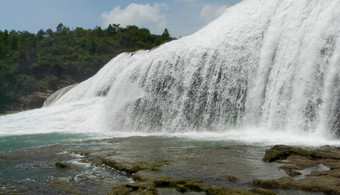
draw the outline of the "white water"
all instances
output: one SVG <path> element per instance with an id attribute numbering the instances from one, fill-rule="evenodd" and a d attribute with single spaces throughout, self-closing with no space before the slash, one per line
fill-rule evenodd
<path id="1" fill-rule="evenodd" d="M 93 77 L 71 89 L 61 90 L 49 100 L 44 108 L 0 117 L 0 135 L 55 132 L 92 133 L 102 136 L 121 136 L 158 134 L 180 136 L 203 139 L 237 140 L 249 143 L 279 143 L 317 145 L 326 144 L 339 144 L 335 136 L 340 134 L 340 0 L 245 0 L 239 4 L 230 8 L 219 18 L 195 34 L 163 45 L 153 50 L 122 54 L 112 60 Z"/>

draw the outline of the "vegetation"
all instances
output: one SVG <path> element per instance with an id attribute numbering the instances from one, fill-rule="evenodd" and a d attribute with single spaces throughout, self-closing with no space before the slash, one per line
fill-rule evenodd
<path id="1" fill-rule="evenodd" d="M 111 59 L 122 52 L 130 52 L 142 49 L 150 49 L 163 43 L 173 39 L 166 28 L 162 35 L 154 35 L 147 29 L 134 26 L 121 27 L 117 24 L 109 25 L 106 30 L 99 27 L 87 30 L 79 27 L 72 30 L 60 23 L 57 27 L 55 32 L 50 29 L 45 31 L 41 29 L 36 35 L 26 31 L 0 31 L 0 113 L 12 110 L 22 109 L 23 101 L 24 97 L 32 94 L 35 92 L 45 92 L 48 90 L 54 91 L 67 85 L 82 81 L 93 75 L 105 64 Z"/>

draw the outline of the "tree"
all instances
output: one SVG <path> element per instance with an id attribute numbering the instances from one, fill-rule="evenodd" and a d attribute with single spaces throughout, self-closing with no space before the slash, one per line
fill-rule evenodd
<path id="1" fill-rule="evenodd" d="M 121 24 L 113 24 L 113 28 L 116 33 L 120 30 L 121 30 L 120 25 Z"/>
<path id="2" fill-rule="evenodd" d="M 37 34 L 37 38 L 38 40 L 42 40 L 47 34 L 42 28 L 41 30 L 39 30 Z"/>
<path id="3" fill-rule="evenodd" d="M 17 50 L 18 48 L 18 37 L 17 39 L 18 34 L 13 30 L 12 30 L 9 35 L 10 39 L 9 37 L 10 41 L 9 39 L 9 46 L 10 50 Z"/>
<path id="4" fill-rule="evenodd" d="M 90 42 L 89 40 L 88 47 L 87 45 L 88 50 L 91 55 L 95 54 L 97 46 L 95 42 L 92 40 Z"/>
<path id="5" fill-rule="evenodd" d="M 101 27 L 97 26 L 95 29 L 96 35 L 99 37 L 103 36 L 102 35 L 102 31 Z"/>
<path id="6" fill-rule="evenodd" d="M 4 113 L 5 112 L 7 107 L 16 100 L 16 81 L 17 81 L 15 77 L 15 66 L 12 65 L 3 60 L 0 60 L 0 113 Z"/>
<path id="7" fill-rule="evenodd" d="M 111 36 L 112 36 L 116 33 L 114 28 L 113 28 L 111 24 L 110 23 L 106 30 L 108 35 Z"/>
<path id="8" fill-rule="evenodd" d="M 171 37 L 169 32 L 167 28 L 165 28 L 165 29 L 161 36 L 162 36 L 163 39 L 170 39 Z"/>
<path id="9" fill-rule="evenodd" d="M 86 35 L 87 31 L 84 29 L 80 27 L 77 27 L 74 31 L 76 36 L 79 37 L 84 37 Z"/>
<path id="10" fill-rule="evenodd" d="M 21 73 L 24 74 L 29 74 L 29 63 L 27 57 L 27 55 L 25 51 L 20 51 L 19 54 L 18 58 L 18 62 L 20 70 Z"/>
<path id="11" fill-rule="evenodd" d="M 47 29 L 46 32 L 50 38 L 51 37 L 54 35 L 54 34 L 52 30 L 51 29 Z"/>
<path id="12" fill-rule="evenodd" d="M 61 23 L 59 23 L 59 24 L 56 29 L 57 29 L 57 33 L 61 33 L 63 31 L 64 27 L 65 26 Z"/>

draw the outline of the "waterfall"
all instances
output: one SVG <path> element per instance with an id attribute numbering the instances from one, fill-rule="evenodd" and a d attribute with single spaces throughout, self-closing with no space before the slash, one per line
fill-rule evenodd
<path id="1" fill-rule="evenodd" d="M 340 136 L 340 0 L 246 0 L 226 10 L 224 14 L 195 34 L 162 45 L 152 50 L 121 54 L 113 59 L 94 76 L 74 87 L 63 90 L 49 99 L 44 110 L 60 107 L 81 104 L 82 108 L 95 105 L 92 100 L 97 98 L 100 104 L 95 110 L 91 109 L 91 117 L 96 125 L 102 124 L 108 130 L 149 132 L 224 131 L 251 127 L 270 129 L 274 131 L 284 131 L 306 133 L 313 133 L 325 136 Z M 76 105 L 71 114 L 77 115 Z"/>

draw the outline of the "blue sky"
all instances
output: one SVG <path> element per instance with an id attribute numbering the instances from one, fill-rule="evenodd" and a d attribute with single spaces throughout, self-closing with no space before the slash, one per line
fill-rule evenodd
<path id="1" fill-rule="evenodd" d="M 162 0 L 149 0 L 0 0 L 0 30 L 27 30 L 35 33 L 41 29 L 45 30 L 49 28 L 55 30 L 56 26 L 61 22 L 66 26 L 72 29 L 76 27 L 91 28 L 99 26 L 106 28 L 108 24 L 116 23 L 124 26 L 129 24 L 149 28 L 152 33 L 162 33 L 164 28 L 168 28 L 171 35 L 176 37 L 189 35 L 201 28 L 220 14 L 228 7 L 232 6 L 242 0 Z"/>

